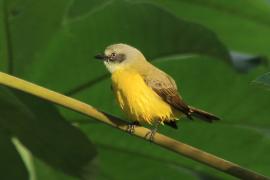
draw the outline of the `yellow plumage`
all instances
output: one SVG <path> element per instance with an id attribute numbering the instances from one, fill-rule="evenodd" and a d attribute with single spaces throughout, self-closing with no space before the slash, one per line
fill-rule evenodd
<path id="1" fill-rule="evenodd" d="M 143 123 L 153 124 L 155 121 L 160 120 L 163 125 L 164 120 L 165 121 L 173 120 L 177 119 L 177 115 L 179 117 L 180 113 L 175 111 L 170 105 L 163 101 L 161 97 L 154 92 L 144 81 L 140 74 L 130 68 L 126 68 L 124 69 L 120 69 L 112 73 L 112 80 L 113 90 L 115 94 L 117 100 L 122 110 L 127 114 L 130 119 Z"/>
<path id="2" fill-rule="evenodd" d="M 125 44 L 114 44 L 106 48 L 103 54 L 96 55 L 95 58 L 102 60 L 111 74 L 113 90 L 117 100 L 121 108 L 128 116 L 131 120 L 136 121 L 140 124 L 144 123 L 153 124 L 154 128 L 151 130 L 150 139 L 153 139 L 153 136 L 157 130 L 158 124 L 165 124 L 177 129 L 177 125 L 175 121 L 183 115 L 192 120 L 192 116 L 208 122 L 220 119 L 217 116 L 186 104 L 179 93 L 176 83 L 170 76 L 147 61 L 142 53 L 137 49 Z M 137 123 L 132 123 L 128 131 L 132 132 L 132 131 Z"/>

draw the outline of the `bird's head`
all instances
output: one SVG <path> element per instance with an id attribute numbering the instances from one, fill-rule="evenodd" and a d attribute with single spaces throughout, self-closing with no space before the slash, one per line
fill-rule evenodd
<path id="1" fill-rule="evenodd" d="M 98 59 L 103 60 L 105 65 L 110 72 L 112 73 L 117 70 L 120 69 L 126 68 L 131 66 L 135 66 L 145 61 L 146 61 L 145 58 L 141 52 L 137 49 L 133 47 L 126 44 L 114 44 L 109 46 L 105 49 L 105 50 L 103 54 L 96 55 L 95 58 Z"/>

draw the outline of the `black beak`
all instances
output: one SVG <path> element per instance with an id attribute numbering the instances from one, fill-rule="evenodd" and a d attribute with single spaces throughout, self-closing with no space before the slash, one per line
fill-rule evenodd
<path id="1" fill-rule="evenodd" d="M 107 60 L 108 58 L 109 57 L 103 54 L 99 54 L 95 56 L 94 55 L 95 59 L 102 60 Z"/>

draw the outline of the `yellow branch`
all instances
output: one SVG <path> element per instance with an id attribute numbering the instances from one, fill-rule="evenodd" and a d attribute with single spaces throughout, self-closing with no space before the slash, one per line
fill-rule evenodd
<path id="1" fill-rule="evenodd" d="M 15 77 L 4 73 L 0 72 L 0 84 L 31 94 L 46 100 L 65 107 L 80 113 L 96 119 L 119 129 L 125 131 L 127 130 L 127 122 L 106 113 L 99 111 L 93 107 L 87 104 L 77 100 L 53 91 L 34 84 Z M 248 179 L 265 180 L 269 179 L 269 178 L 259 174 L 258 173 L 242 167 L 236 164 L 218 157 L 186 144 L 166 136 L 162 134 L 156 133 L 153 142 L 154 143 L 167 149 L 197 161 L 203 163 L 216 169 L 224 172 L 238 178 L 243 179 Z M 134 134 L 138 137 L 145 139 L 145 134 L 151 130 L 143 127 L 136 127 Z"/>

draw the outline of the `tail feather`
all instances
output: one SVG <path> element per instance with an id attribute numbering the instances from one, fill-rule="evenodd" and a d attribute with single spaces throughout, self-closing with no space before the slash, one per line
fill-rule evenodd
<path id="1" fill-rule="evenodd" d="M 220 120 L 220 118 L 212 114 L 202 110 L 195 108 L 191 106 L 189 106 L 190 111 L 190 115 L 193 117 L 199 118 L 200 119 L 211 123 L 212 122 L 218 120 Z"/>

